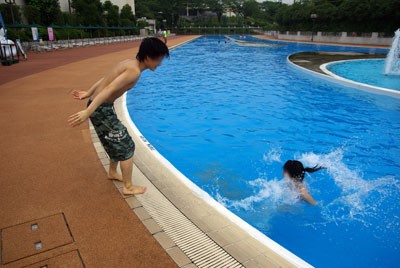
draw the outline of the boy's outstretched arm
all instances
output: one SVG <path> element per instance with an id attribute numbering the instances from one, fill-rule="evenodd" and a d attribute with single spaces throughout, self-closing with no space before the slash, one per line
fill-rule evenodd
<path id="1" fill-rule="evenodd" d="M 93 95 L 93 94 L 99 86 L 104 80 L 104 78 L 102 78 L 96 82 L 88 91 L 82 91 L 74 90 L 72 93 L 74 99 L 80 100 L 88 98 Z"/>
<path id="2" fill-rule="evenodd" d="M 79 112 L 75 114 L 70 116 L 68 121 L 70 126 L 74 127 L 79 125 L 87 120 L 94 111 L 103 103 L 113 95 L 128 85 L 136 80 L 139 76 L 137 73 L 127 70 L 123 72 L 116 78 L 105 88 L 96 96 L 90 105 L 86 109 Z"/>
<path id="3" fill-rule="evenodd" d="M 300 190 L 302 199 L 303 199 L 310 204 L 314 206 L 317 204 L 316 202 L 303 185 Z"/>

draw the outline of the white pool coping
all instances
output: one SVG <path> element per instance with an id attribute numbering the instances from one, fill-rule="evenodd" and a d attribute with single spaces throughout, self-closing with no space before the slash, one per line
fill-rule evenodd
<path id="1" fill-rule="evenodd" d="M 342 62 L 351 61 L 353 60 L 347 60 L 335 61 L 327 63 L 320 65 L 320 69 L 326 74 L 319 73 L 296 64 L 290 60 L 290 56 L 298 53 L 294 53 L 287 56 L 287 61 L 291 67 L 311 75 L 311 76 L 344 86 L 371 93 L 380 95 L 384 95 L 400 99 L 400 91 L 370 85 L 358 82 L 348 79 L 342 77 L 335 74 L 327 69 L 327 66 L 331 64 L 337 64 Z M 353 59 L 356 60 L 372 60 L 370 59 Z"/>
<path id="2" fill-rule="evenodd" d="M 121 109 L 124 119 L 122 120 L 128 123 L 127 127 L 134 136 L 135 143 L 141 143 L 135 146 L 146 149 L 140 151 L 141 153 L 140 158 L 147 159 L 156 159 L 159 170 L 166 168 L 174 177 L 174 179 L 179 181 L 185 185 L 193 194 L 205 202 L 222 215 L 259 242 L 264 246 L 271 250 L 283 259 L 295 267 L 306 268 L 314 267 L 285 248 L 255 228 L 229 210 L 217 201 L 183 174 L 174 166 L 150 144 L 137 127 L 130 116 L 126 104 L 127 94 L 125 93 L 122 97 Z M 171 49 L 184 44 L 193 40 L 192 39 L 188 41 L 173 47 Z"/>

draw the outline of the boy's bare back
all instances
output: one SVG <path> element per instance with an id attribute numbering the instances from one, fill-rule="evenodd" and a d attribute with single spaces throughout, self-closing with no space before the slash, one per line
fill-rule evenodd
<path id="1" fill-rule="evenodd" d="M 139 62 L 135 59 L 130 59 L 122 61 L 118 64 L 105 76 L 92 95 L 92 99 L 93 99 L 104 90 L 112 90 L 112 94 L 107 98 L 106 98 L 105 102 L 112 103 L 118 98 L 135 85 L 140 77 L 141 72 L 139 68 Z"/>

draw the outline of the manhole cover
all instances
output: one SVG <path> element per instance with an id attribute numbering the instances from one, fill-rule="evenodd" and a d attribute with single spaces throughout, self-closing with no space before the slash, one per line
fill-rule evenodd
<path id="1" fill-rule="evenodd" d="M 1 258 L 2 264 L 6 264 L 30 256 L 62 246 L 73 242 L 73 238 L 63 214 L 58 214 L 24 223 L 1 229 L 1 234 L 2 254 Z"/>

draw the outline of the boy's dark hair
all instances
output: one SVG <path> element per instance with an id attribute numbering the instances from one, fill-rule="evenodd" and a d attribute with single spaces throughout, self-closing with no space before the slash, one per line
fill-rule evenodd
<path id="1" fill-rule="evenodd" d="M 289 160 L 283 165 L 283 170 L 289 174 L 292 178 L 300 182 L 302 182 L 303 181 L 305 176 L 305 172 L 312 173 L 322 169 L 324 169 L 324 167 L 320 166 L 317 165 L 311 168 L 310 167 L 304 168 L 303 164 L 299 161 L 295 160 Z"/>
<path id="2" fill-rule="evenodd" d="M 136 59 L 141 62 L 145 60 L 146 57 L 153 59 L 160 57 L 165 57 L 169 58 L 169 50 L 167 46 L 160 39 L 153 37 L 148 37 L 150 38 L 145 38 L 141 43 L 139 50 L 137 54 Z"/>

